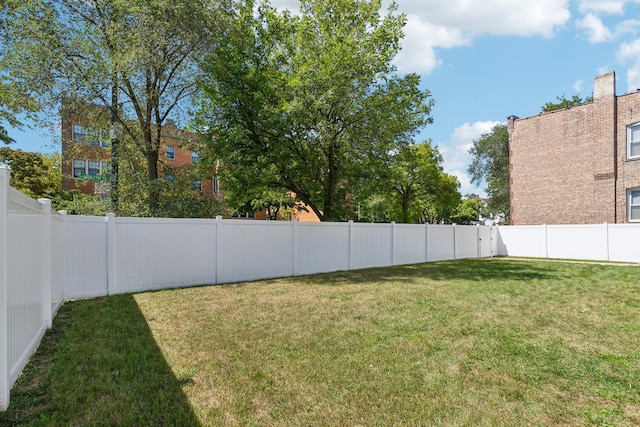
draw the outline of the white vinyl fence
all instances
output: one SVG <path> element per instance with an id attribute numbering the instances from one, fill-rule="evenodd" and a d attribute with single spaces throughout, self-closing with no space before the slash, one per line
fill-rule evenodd
<path id="1" fill-rule="evenodd" d="M 311 223 L 208 219 L 175 219 L 66 216 L 51 212 L 50 201 L 44 199 L 36 201 L 9 187 L 9 170 L 0 166 L 0 411 L 9 406 L 10 389 L 40 341 L 61 303 L 73 299 L 197 285 L 225 283 L 337 271 L 467 258 L 482 258 L 497 255 L 625 261 L 640 262 L 640 225 L 507 226 L 495 227 L 475 226 L 338 223 Z"/>
<path id="2" fill-rule="evenodd" d="M 40 341 L 61 303 L 65 300 L 196 285 L 224 283 L 453 259 L 489 257 L 497 253 L 491 238 L 496 228 L 472 226 L 339 223 L 310 223 L 209 219 L 176 219 L 67 216 L 51 212 L 49 200 L 35 201 L 9 186 L 9 169 L 0 166 L 0 411 L 9 406 L 10 389 Z"/>
<path id="3" fill-rule="evenodd" d="M 496 234 L 497 242 L 497 256 L 514 256 L 590 260 L 640 263 L 640 224 L 605 224 L 573 225 L 542 225 L 520 226 L 500 226 Z"/>

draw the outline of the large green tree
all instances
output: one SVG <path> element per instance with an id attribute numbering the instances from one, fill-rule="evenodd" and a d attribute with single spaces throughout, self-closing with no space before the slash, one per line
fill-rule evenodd
<path id="1" fill-rule="evenodd" d="M 6 26 L 2 42 L 5 50 L 0 65 L 12 82 L 25 88 L 44 105 L 59 106 L 63 97 L 76 101 L 75 110 L 88 103 L 103 107 L 99 111 L 110 116 L 112 131 L 112 189 L 114 209 L 118 206 L 118 144 L 126 137 L 145 158 L 149 209 L 152 214 L 157 214 L 160 206 L 160 188 L 157 184 L 159 152 L 163 126 L 170 117 L 177 118 L 180 108 L 187 108 L 189 99 L 196 91 L 197 64 L 212 39 L 212 30 L 218 21 L 218 4 L 204 0 L 152 0 L 141 2 L 125 0 L 8 0 L 4 9 Z M 93 110 L 84 110 L 87 115 Z"/>
<path id="2" fill-rule="evenodd" d="M 10 166 L 11 172 L 10 185 L 13 187 L 34 198 L 39 198 L 52 195 L 60 189 L 61 181 L 61 160 L 59 154 L 44 154 L 37 152 L 27 152 L 6 147 L 0 147 L 0 164 L 4 163 Z"/>
<path id="3" fill-rule="evenodd" d="M 503 124 L 498 124 L 492 128 L 490 132 L 483 134 L 473 141 L 473 145 L 469 151 L 472 157 L 472 162 L 468 169 L 472 183 L 480 184 L 485 181 L 487 185 L 486 191 L 489 198 L 488 208 L 495 213 L 504 213 L 508 219 L 510 204 L 510 194 L 509 179 L 510 175 L 509 164 L 509 142 L 507 126 Z"/>
<path id="4" fill-rule="evenodd" d="M 322 220 L 342 220 L 352 215 L 353 207 L 348 201 L 349 195 L 357 194 L 366 180 L 378 175 L 395 149 L 410 143 L 417 132 L 431 120 L 429 116 L 432 103 L 429 92 L 420 88 L 417 74 L 399 76 L 391 62 L 400 49 L 406 17 L 395 13 L 395 5 L 385 14 L 381 14 L 381 0 L 301 0 L 299 15 L 279 13 L 266 3 L 255 4 L 248 0 L 235 9 L 233 24 L 212 51 L 205 67 L 203 86 L 207 96 L 200 117 L 200 128 L 206 131 L 212 155 L 231 171 L 261 177 L 262 183 L 272 188 L 289 190 Z"/>
<path id="5" fill-rule="evenodd" d="M 441 189 L 443 169 L 441 164 L 443 160 L 437 148 L 432 146 L 430 142 L 424 142 L 420 144 L 410 145 L 402 147 L 393 156 L 386 181 L 392 186 L 386 196 L 396 212 L 395 216 L 396 221 L 406 223 L 413 223 L 423 219 L 425 210 L 434 197 Z"/>
<path id="6" fill-rule="evenodd" d="M 593 102 L 593 97 L 591 96 L 587 97 L 583 99 L 578 95 L 574 95 L 570 98 L 568 100 L 564 94 L 561 96 L 556 98 L 558 102 L 548 102 L 541 107 L 541 112 L 549 112 L 569 108 L 582 105 Z"/>

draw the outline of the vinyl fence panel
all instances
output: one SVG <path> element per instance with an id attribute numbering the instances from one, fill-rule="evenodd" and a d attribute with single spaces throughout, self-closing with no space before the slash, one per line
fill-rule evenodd
<path id="1" fill-rule="evenodd" d="M 608 241 L 607 243 L 609 255 L 609 260 L 616 261 L 631 262 L 640 263 L 640 224 L 608 224 Z"/>
<path id="2" fill-rule="evenodd" d="M 349 223 L 297 223 L 296 228 L 296 275 L 302 275 L 345 270 L 349 270 Z"/>
<path id="3" fill-rule="evenodd" d="M 103 217 L 93 217 L 73 216 L 69 215 L 66 219 L 66 240 L 65 244 L 67 261 L 65 288 L 64 292 L 67 299 L 73 299 L 108 295 L 107 265 L 107 219 Z"/>
<path id="4" fill-rule="evenodd" d="M 394 245 L 393 249 L 395 265 L 422 263 L 426 260 L 426 252 L 427 248 L 426 243 L 426 225 L 418 224 L 396 224 L 394 230 Z"/>
<path id="5" fill-rule="evenodd" d="M 428 261 L 450 260 L 455 259 L 455 229 L 453 225 L 428 225 L 427 235 L 428 239 L 427 249 Z"/>
<path id="6" fill-rule="evenodd" d="M 545 257 L 547 256 L 546 234 L 544 225 L 537 225 L 535 226 L 502 226 L 498 228 L 498 255 L 503 256 Z"/>
<path id="7" fill-rule="evenodd" d="M 293 227 L 290 222 L 235 220 L 223 220 L 219 227 L 218 246 L 220 250 L 218 257 L 218 283 L 225 283 L 281 277 L 293 276 L 293 261 L 294 257 L 293 244 Z"/>
<path id="8" fill-rule="evenodd" d="M 110 284 L 110 293 L 126 293 L 216 283 L 216 220 L 200 220 L 141 218 L 109 218 L 115 222 L 115 281 Z"/>
<path id="9" fill-rule="evenodd" d="M 455 225 L 455 259 L 475 258 L 479 257 L 478 237 L 478 227 L 473 225 Z"/>
<path id="10" fill-rule="evenodd" d="M 374 267 L 390 266 L 393 262 L 393 228 L 394 224 L 375 224 L 353 223 L 351 231 L 351 269 L 360 269 Z"/>
<path id="11" fill-rule="evenodd" d="M 597 224 L 595 225 L 549 225 L 546 227 L 547 237 L 547 257 L 552 258 L 583 259 L 584 260 L 608 260 L 607 239 L 607 225 Z"/>

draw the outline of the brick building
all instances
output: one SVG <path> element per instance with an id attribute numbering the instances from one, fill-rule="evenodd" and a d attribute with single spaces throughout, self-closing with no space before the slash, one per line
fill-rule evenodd
<path id="1" fill-rule="evenodd" d="M 90 113 L 85 115 L 75 113 L 67 107 L 62 113 L 62 179 L 61 186 L 63 190 L 70 190 L 75 189 L 85 194 L 108 196 L 109 188 L 108 176 L 110 167 L 109 132 L 101 129 L 108 129 L 105 121 L 109 116 L 107 111 L 98 107 L 89 107 Z M 161 143 L 159 159 L 159 173 L 162 178 L 169 179 L 174 179 L 174 175 L 187 166 L 197 162 L 199 158 L 199 153 L 186 148 L 185 143 L 194 141 L 195 135 L 191 133 L 180 129 L 170 121 L 163 129 L 163 137 Z M 212 175 L 211 179 L 200 180 L 191 182 L 192 189 L 217 197 L 222 197 L 217 180 Z"/>
<path id="2" fill-rule="evenodd" d="M 614 71 L 596 77 L 592 103 L 524 118 L 508 117 L 508 124 L 510 159 L 511 223 L 515 225 L 528 224 L 575 224 L 640 222 L 640 91 L 616 97 Z"/>

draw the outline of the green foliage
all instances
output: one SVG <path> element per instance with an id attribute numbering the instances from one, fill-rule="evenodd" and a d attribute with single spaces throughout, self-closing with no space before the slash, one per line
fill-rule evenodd
<path id="1" fill-rule="evenodd" d="M 420 88 L 418 75 L 398 76 L 391 62 L 399 50 L 405 16 L 394 14 L 393 8 L 384 16 L 380 15 L 381 1 L 338 0 L 302 0 L 299 17 L 278 13 L 266 3 L 245 2 L 235 11 L 234 22 L 214 48 L 204 68 L 206 74 L 203 85 L 206 95 L 199 119 L 200 129 L 206 129 L 212 158 L 219 158 L 229 173 L 247 174 L 260 179 L 261 187 L 291 191 L 323 220 L 343 220 L 353 215 L 353 209 L 346 199 L 366 187 L 365 182 L 378 176 L 386 166 L 390 152 L 410 142 L 419 129 L 431 121 L 428 116 L 432 103 L 429 92 Z"/>
<path id="2" fill-rule="evenodd" d="M 44 154 L 37 152 L 24 152 L 20 150 L 14 150 L 8 147 L 0 147 L 0 163 L 5 163 L 9 165 L 11 169 L 10 185 L 13 187 L 34 198 L 39 198 L 47 196 L 59 190 L 61 182 L 61 160 L 59 154 Z"/>
<path id="3" fill-rule="evenodd" d="M 485 209 L 486 211 L 485 202 L 481 198 L 477 197 L 468 197 L 460 202 L 460 203 L 456 209 L 456 212 L 453 221 L 459 224 L 468 224 L 474 221 L 478 221 L 479 217 L 486 214 Z"/>
<path id="4" fill-rule="evenodd" d="M 587 97 L 583 99 L 578 95 L 574 95 L 569 99 L 566 98 L 564 94 L 560 97 L 557 97 L 558 102 L 556 103 L 548 102 L 540 108 L 542 112 L 549 112 L 573 107 L 582 105 L 593 102 L 593 97 L 591 96 Z"/>
<path id="5" fill-rule="evenodd" d="M 504 213 L 508 223 L 510 199 L 509 179 L 510 175 L 509 164 L 509 143 L 507 127 L 503 123 L 493 127 L 491 131 L 482 135 L 473 141 L 473 145 L 469 151 L 472 157 L 472 162 L 468 169 L 472 183 L 480 184 L 484 180 L 487 184 L 486 192 L 489 198 L 489 209 L 495 213 Z"/>
<path id="6" fill-rule="evenodd" d="M 460 198 L 457 179 L 444 173 L 442 167 L 442 157 L 437 148 L 432 146 L 430 140 L 419 144 L 414 144 L 402 146 L 390 156 L 388 170 L 377 181 L 379 193 L 379 203 L 374 203 L 371 207 L 382 210 L 383 214 L 382 218 L 402 223 L 431 222 L 439 220 L 449 220 L 451 212 L 458 203 Z"/>
<path id="7" fill-rule="evenodd" d="M 56 115 L 49 120 L 58 121 L 57 112 L 63 98 L 98 105 L 108 112 L 115 138 L 124 134 L 145 158 L 145 174 L 151 182 L 158 179 L 158 156 L 163 126 L 169 117 L 179 117 L 178 110 L 187 107 L 195 91 L 196 65 L 214 35 L 219 2 L 184 0 L 158 0 L 139 2 L 124 0 L 69 1 L 53 0 L 8 0 L 4 9 L 5 23 L 2 41 L 5 53 L 0 60 L 0 67 L 10 76 L 12 85 L 24 88 L 27 95 L 34 97 Z M 160 203 L 156 185 L 148 185 L 148 210 L 155 215 Z M 118 150 L 112 150 L 114 168 L 119 167 Z"/>
<path id="8" fill-rule="evenodd" d="M 110 199 L 81 193 L 77 190 L 61 190 L 51 195 L 52 205 L 52 209 L 58 211 L 64 210 L 70 215 L 99 216 L 106 216 L 110 211 Z"/>

